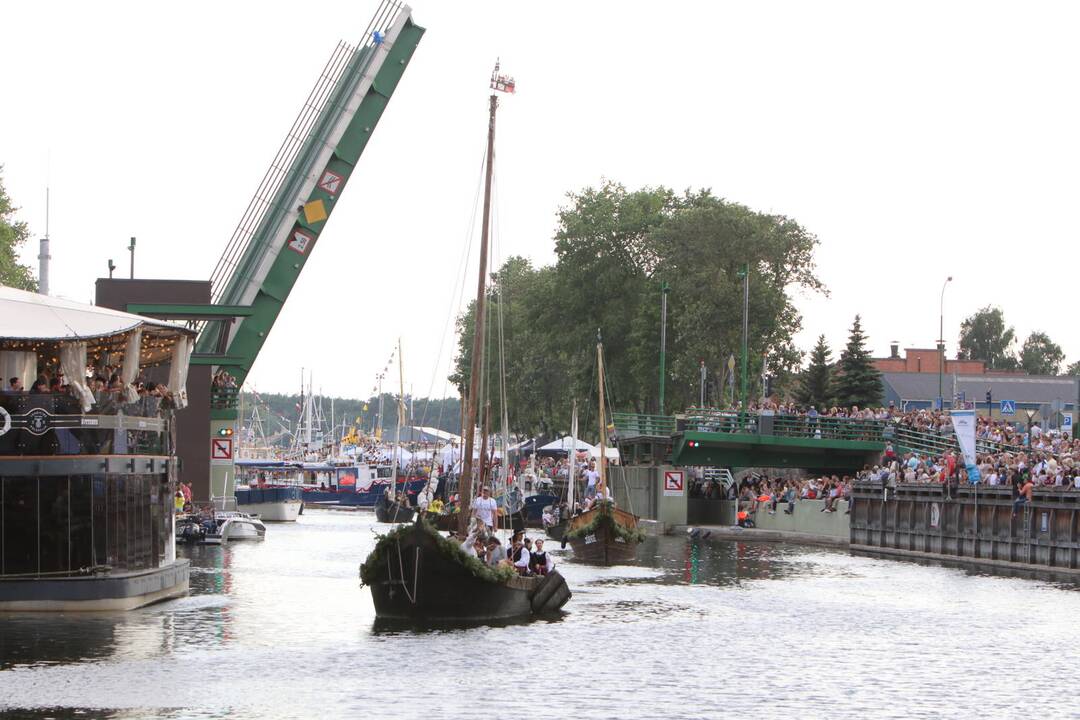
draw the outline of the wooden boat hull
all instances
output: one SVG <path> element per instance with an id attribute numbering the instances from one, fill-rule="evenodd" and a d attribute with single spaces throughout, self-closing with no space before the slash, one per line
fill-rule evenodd
<path id="1" fill-rule="evenodd" d="M 548 537 L 556 541 L 562 541 L 566 530 L 566 522 L 561 522 L 557 524 L 545 527 L 544 529 Z"/>
<path id="2" fill-rule="evenodd" d="M 374 569 L 376 578 L 369 582 L 377 618 L 427 623 L 482 622 L 517 619 L 552 613 L 560 609 L 570 598 L 571 594 L 562 576 L 556 571 L 544 577 L 514 577 L 502 583 L 475 576 L 465 565 L 444 554 L 429 529 L 415 524 L 395 539 L 382 538 L 374 551 L 383 554 L 383 563 Z"/>
<path id="3" fill-rule="evenodd" d="M 376 503 L 374 507 L 377 522 L 388 523 L 402 523 L 411 522 L 416 514 L 413 508 L 406 507 L 382 497 Z"/>
<path id="4" fill-rule="evenodd" d="M 568 532 L 592 524 L 597 513 L 601 513 L 595 531 L 583 536 L 566 538 L 574 552 L 575 559 L 587 562 L 609 565 L 628 562 L 635 559 L 638 543 L 619 537 L 614 528 L 615 522 L 629 529 L 637 529 L 637 518 L 632 514 L 616 508 L 609 508 L 603 511 L 594 508 L 570 519 Z"/>

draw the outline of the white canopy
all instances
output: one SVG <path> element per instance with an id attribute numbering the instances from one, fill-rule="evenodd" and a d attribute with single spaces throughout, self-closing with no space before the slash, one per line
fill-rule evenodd
<path id="1" fill-rule="evenodd" d="M 415 430 L 437 438 L 445 442 L 446 441 L 461 442 L 462 440 L 461 436 L 437 428 L 426 426 L 412 426 Z"/>
<path id="2" fill-rule="evenodd" d="M 556 451 L 567 452 L 571 449 L 588 452 L 597 450 L 593 446 L 579 438 L 575 440 L 570 435 L 554 441 L 537 448 L 538 452 L 549 451 L 547 452 Z"/>
<path id="3" fill-rule="evenodd" d="M 605 447 L 605 456 L 609 461 L 618 462 L 620 458 L 620 455 L 618 449 L 614 447 Z M 590 448 L 589 455 L 592 458 L 599 458 L 600 453 L 598 445 Z"/>
<path id="4" fill-rule="evenodd" d="M 20 290 L 0 285 L 0 315 L 4 320 L 0 335 L 3 340 L 83 340 L 117 335 L 139 327 L 160 327 L 182 332 L 190 332 L 186 328 L 162 321 L 106 308 Z"/>

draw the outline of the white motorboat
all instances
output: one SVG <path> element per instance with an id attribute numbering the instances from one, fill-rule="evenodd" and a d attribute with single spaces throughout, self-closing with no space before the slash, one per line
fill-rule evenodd
<path id="1" fill-rule="evenodd" d="M 237 511 L 219 511 L 214 512 L 214 528 L 207 527 L 204 523 L 205 534 L 198 540 L 202 544 L 220 544 L 231 541 L 240 540 L 263 540 L 266 532 L 266 527 L 258 517 Z"/>

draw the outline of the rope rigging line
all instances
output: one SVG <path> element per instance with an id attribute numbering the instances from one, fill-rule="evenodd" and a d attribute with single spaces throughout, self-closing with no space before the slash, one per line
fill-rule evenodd
<path id="1" fill-rule="evenodd" d="M 482 155 L 472 207 L 473 209 L 465 239 L 464 248 L 459 261 L 454 283 L 450 296 L 451 300 L 457 295 L 457 302 L 448 303 L 447 316 L 440 339 L 440 343 L 425 405 L 421 417 L 422 425 L 426 425 L 426 421 L 447 338 L 455 315 L 460 313 L 464 301 L 465 283 L 465 273 L 471 254 L 471 249 L 475 233 L 476 219 L 479 212 L 478 205 L 486 163 L 486 150 Z M 441 404 L 436 428 L 441 426 L 442 414 L 445 404 Z M 449 373 L 444 378 L 444 397 L 449 385 Z"/>

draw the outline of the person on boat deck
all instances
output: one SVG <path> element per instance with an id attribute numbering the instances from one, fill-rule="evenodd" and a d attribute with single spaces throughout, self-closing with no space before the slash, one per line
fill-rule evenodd
<path id="1" fill-rule="evenodd" d="M 586 498 L 592 497 L 596 494 L 597 484 L 600 474 L 595 467 L 595 460 L 591 460 L 588 469 L 583 472 L 586 482 L 586 489 L 585 494 Z"/>
<path id="2" fill-rule="evenodd" d="M 507 560 L 506 552 L 497 538 L 493 536 L 488 538 L 488 552 L 487 561 L 490 566 L 497 566 L 503 561 Z"/>
<path id="3" fill-rule="evenodd" d="M 514 558 L 513 562 L 515 569 L 519 575 L 528 575 L 530 564 L 530 552 L 526 547 L 524 541 L 516 541 L 514 547 Z"/>
<path id="4" fill-rule="evenodd" d="M 542 575 L 548 574 L 554 568 L 554 562 L 544 549 L 544 539 L 537 539 L 535 543 L 535 548 L 530 554 L 530 569 L 533 574 Z"/>
<path id="5" fill-rule="evenodd" d="M 490 488 L 486 486 L 482 488 L 481 497 L 474 499 L 472 503 L 472 516 L 482 521 L 489 530 L 496 530 L 495 520 L 497 509 L 496 501 L 492 498 Z"/>

